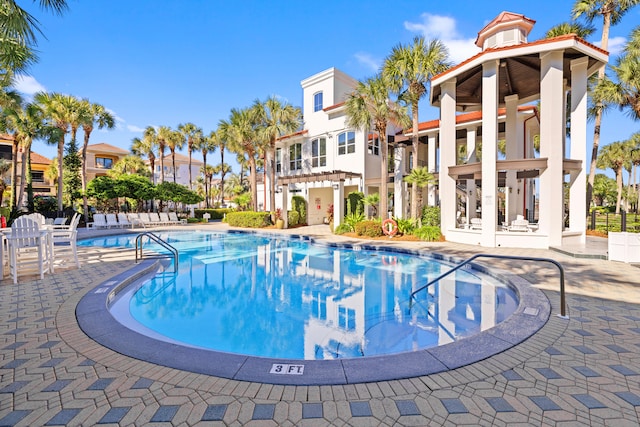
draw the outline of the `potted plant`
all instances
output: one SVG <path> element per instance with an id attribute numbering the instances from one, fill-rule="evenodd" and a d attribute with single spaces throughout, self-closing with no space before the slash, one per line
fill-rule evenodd
<path id="1" fill-rule="evenodd" d="M 334 205 L 332 204 L 330 204 L 327 209 L 326 214 L 327 212 L 327 217 L 330 229 L 330 230 L 333 234 L 334 226 Z"/>
<path id="2" fill-rule="evenodd" d="M 275 212 L 275 224 L 277 229 L 283 229 L 284 227 L 284 221 L 282 218 L 282 210 L 279 208 L 277 208 Z"/>

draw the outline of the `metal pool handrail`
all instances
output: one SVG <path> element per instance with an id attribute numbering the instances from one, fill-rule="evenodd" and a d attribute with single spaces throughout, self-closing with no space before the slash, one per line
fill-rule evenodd
<path id="1" fill-rule="evenodd" d="M 170 252 L 171 252 L 171 255 L 167 254 L 166 255 L 160 254 L 153 256 L 147 258 L 166 258 L 173 257 L 174 261 L 174 273 L 178 273 L 178 251 L 171 245 L 153 233 L 151 232 L 142 232 L 136 236 L 135 245 L 135 255 L 136 263 L 143 258 L 142 237 L 146 236 L 151 240 L 158 244 Z"/>
<path id="2" fill-rule="evenodd" d="M 564 269 L 560 263 L 552 259 L 546 258 L 532 257 L 514 256 L 490 254 L 476 254 L 444 273 L 429 282 L 425 285 L 411 293 L 410 298 L 410 309 L 416 294 L 424 290 L 435 283 L 478 258 L 512 259 L 516 260 L 548 262 L 553 264 L 558 267 L 560 274 L 560 301 L 561 309 L 560 317 L 565 318 L 569 318 L 566 314 L 566 304 L 564 278 Z"/>

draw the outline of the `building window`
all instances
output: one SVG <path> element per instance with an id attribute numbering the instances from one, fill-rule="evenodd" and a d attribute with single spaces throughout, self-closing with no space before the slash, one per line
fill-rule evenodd
<path id="1" fill-rule="evenodd" d="M 289 167 L 290 171 L 301 170 L 302 168 L 302 144 L 294 144 L 289 147 L 289 157 L 290 165 Z"/>
<path id="2" fill-rule="evenodd" d="M 45 183 L 44 172 L 42 171 L 33 171 L 31 172 L 32 178 L 32 182 L 35 183 Z"/>
<path id="3" fill-rule="evenodd" d="M 322 167 L 326 166 L 326 138 L 316 138 L 311 141 L 312 147 L 312 167 Z"/>
<path id="4" fill-rule="evenodd" d="M 106 158 L 96 157 L 95 162 L 96 160 L 96 166 L 97 168 L 106 169 L 111 169 L 113 165 L 113 160 L 109 158 Z"/>
<path id="5" fill-rule="evenodd" d="M 338 326 L 349 331 L 352 331 L 356 329 L 356 318 L 354 309 L 347 308 L 343 306 L 338 306 Z"/>
<path id="6" fill-rule="evenodd" d="M 338 154 L 340 155 L 354 153 L 355 151 L 355 132 L 351 131 L 347 132 L 343 132 L 338 135 Z"/>
<path id="7" fill-rule="evenodd" d="M 282 150 L 281 148 L 277 148 L 275 154 L 275 166 L 277 174 L 282 172 Z"/>
<path id="8" fill-rule="evenodd" d="M 368 140 L 368 153 L 374 155 L 378 156 L 380 153 L 380 141 L 378 137 L 372 134 Z"/>
<path id="9" fill-rule="evenodd" d="M 314 99 L 313 97 L 314 103 L 314 113 L 323 109 L 323 92 L 319 92 L 314 94 Z"/>

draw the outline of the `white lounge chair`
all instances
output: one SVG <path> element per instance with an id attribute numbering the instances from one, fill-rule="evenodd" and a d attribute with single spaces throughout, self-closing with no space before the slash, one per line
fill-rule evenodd
<path id="1" fill-rule="evenodd" d="M 149 214 L 150 213 L 146 213 L 142 212 L 144 213 L 139 213 L 139 218 L 145 227 L 148 226 L 152 226 L 154 225 L 151 220 Z"/>
<path id="2" fill-rule="evenodd" d="M 10 271 L 15 284 L 17 284 L 19 271 L 23 270 L 31 271 L 36 270 L 40 276 L 40 280 L 44 278 L 44 273 L 52 271 L 51 258 L 51 245 L 46 231 L 41 228 L 38 221 L 27 215 L 17 218 L 13 223 L 11 229 L 11 235 L 7 237 L 9 256 L 9 261 Z"/>
<path id="3" fill-rule="evenodd" d="M 53 260 L 56 264 L 65 265 L 68 260 L 73 261 L 78 269 L 80 266 L 77 254 L 76 239 L 77 241 L 77 228 L 80 218 L 80 214 L 75 213 L 69 225 L 67 226 L 57 226 L 52 227 L 51 236 L 53 244 Z"/>
<path id="4" fill-rule="evenodd" d="M 167 213 L 165 212 L 160 212 L 159 215 L 160 222 L 164 225 L 171 225 L 171 222 Z"/>
<path id="5" fill-rule="evenodd" d="M 145 226 L 144 222 L 140 219 L 140 215 L 137 213 L 128 213 L 128 218 L 131 224 L 132 224 L 132 228 L 135 227 L 141 226 L 143 229 Z"/>
<path id="6" fill-rule="evenodd" d="M 67 218 L 65 217 L 59 217 L 54 219 L 52 225 L 56 226 L 61 225 L 65 225 L 67 221 Z"/>
<path id="7" fill-rule="evenodd" d="M 119 223 L 115 214 L 106 214 L 106 220 L 107 228 L 120 228 L 121 226 Z"/>
<path id="8" fill-rule="evenodd" d="M 123 228 L 128 227 L 132 228 L 133 226 L 132 222 L 130 222 L 128 218 L 126 213 L 119 213 L 117 214 L 117 218 L 119 225 L 119 226 Z"/>
<path id="9" fill-rule="evenodd" d="M 532 230 L 529 225 L 529 221 L 525 219 L 515 219 L 507 228 L 507 230 L 511 232 L 528 232 L 532 231 Z"/>
<path id="10" fill-rule="evenodd" d="M 86 223 L 89 228 L 108 228 L 109 226 L 106 221 L 106 218 L 104 214 L 99 214 L 97 213 L 93 215 L 93 222 Z"/>
<path id="11" fill-rule="evenodd" d="M 168 215 L 169 219 L 171 222 L 172 223 L 178 224 L 185 225 L 188 223 L 187 219 L 181 219 L 177 216 L 176 212 L 169 212 Z"/>
<path id="12" fill-rule="evenodd" d="M 150 219 L 150 223 L 153 225 L 160 226 L 158 225 L 163 225 L 163 223 L 160 218 L 159 214 L 156 212 L 152 212 L 148 214 Z"/>

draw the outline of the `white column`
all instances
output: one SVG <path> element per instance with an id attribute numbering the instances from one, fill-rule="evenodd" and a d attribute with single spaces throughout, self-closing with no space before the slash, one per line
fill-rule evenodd
<path id="1" fill-rule="evenodd" d="M 563 146 L 565 127 L 564 119 L 565 98 L 563 88 L 563 51 L 554 51 L 541 54 L 540 113 L 540 156 L 547 159 L 547 169 L 540 175 L 539 220 L 540 225 L 539 232 L 548 235 L 549 246 L 560 246 L 562 241 L 563 207 Z"/>
<path id="2" fill-rule="evenodd" d="M 344 211 L 344 181 L 340 181 L 337 183 L 332 183 L 333 189 L 334 218 L 334 231 L 342 222 Z"/>
<path id="3" fill-rule="evenodd" d="M 405 218 L 406 207 L 403 177 L 404 175 L 406 160 L 406 148 L 402 145 L 395 147 L 394 154 L 394 216 L 398 218 Z"/>
<path id="4" fill-rule="evenodd" d="M 519 98 L 517 94 L 505 97 L 506 111 L 505 135 L 506 143 L 506 160 L 512 160 L 518 159 L 518 147 L 520 139 L 518 137 L 518 104 Z M 506 173 L 506 185 L 507 189 L 506 198 L 509 202 L 505 214 L 505 221 L 510 222 L 515 219 L 517 213 L 524 214 L 522 211 L 522 206 L 517 204 L 517 170 L 508 170 Z"/>
<path id="5" fill-rule="evenodd" d="M 282 206 L 282 218 L 284 222 L 284 228 L 288 228 L 288 185 L 283 185 L 282 188 L 282 192 L 280 193 L 281 197 L 281 201 L 280 205 Z"/>
<path id="6" fill-rule="evenodd" d="M 441 85 L 440 130 L 440 154 L 439 177 L 439 189 L 441 205 L 441 231 L 446 235 L 447 230 L 456 228 L 456 181 L 449 176 L 449 167 L 456 165 L 456 79 L 451 79 Z"/>
<path id="7" fill-rule="evenodd" d="M 496 169 L 498 134 L 498 78 L 499 60 L 483 63 L 482 90 L 482 229 L 481 246 L 488 247 L 496 247 L 497 210 L 497 173 Z"/>
<path id="8" fill-rule="evenodd" d="M 573 231 L 581 231 L 581 244 L 587 242 L 585 233 L 586 227 L 586 177 L 587 155 L 587 79 L 588 58 L 586 57 L 571 61 L 571 143 L 571 159 L 582 161 L 582 167 L 571 184 L 570 191 L 570 217 L 569 228 Z"/>
<path id="9" fill-rule="evenodd" d="M 437 138 L 436 140 L 437 134 L 433 134 L 428 136 L 428 162 L 427 164 L 429 172 L 435 174 L 437 171 L 436 152 Z M 428 190 L 427 200 L 428 206 L 436 206 L 438 203 L 436 191 L 436 187 L 435 183 L 428 185 L 427 192 Z"/>
<path id="10" fill-rule="evenodd" d="M 467 192 L 466 215 L 466 224 L 470 224 L 470 219 L 476 217 L 476 207 L 477 203 L 475 179 L 466 179 Z M 467 129 L 467 163 L 473 163 L 477 162 L 476 151 L 476 146 L 477 130 L 475 126 Z"/>

